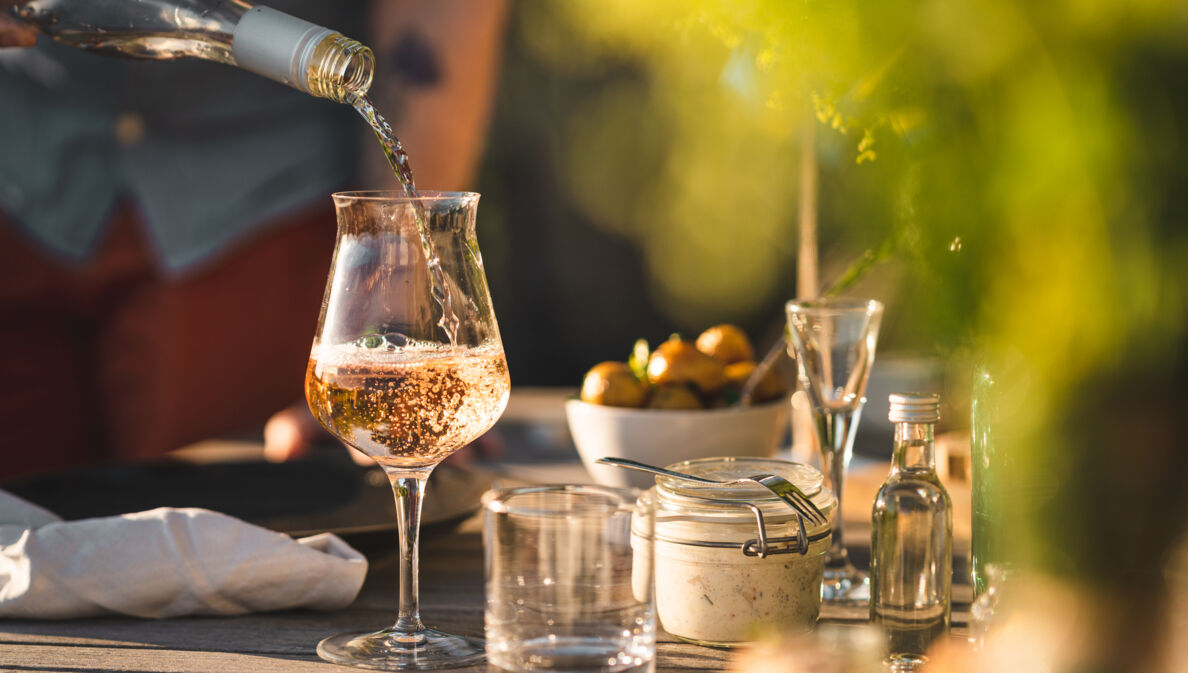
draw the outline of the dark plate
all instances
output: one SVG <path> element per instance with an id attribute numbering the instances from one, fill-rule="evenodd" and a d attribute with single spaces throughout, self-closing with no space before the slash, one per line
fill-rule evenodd
<path id="1" fill-rule="evenodd" d="M 1 488 L 70 520 L 116 515 L 162 507 L 202 507 L 297 537 L 327 531 L 338 534 L 368 556 L 389 554 L 396 549 L 396 525 L 393 495 L 387 479 L 379 468 L 358 467 L 342 453 L 335 453 L 276 465 L 258 459 L 198 464 L 173 460 L 131 464 L 112 464 L 65 471 L 0 484 Z M 422 535 L 427 536 L 449 532 L 478 509 L 481 495 L 489 486 L 492 478 L 484 472 L 441 465 L 432 473 L 423 512 Z"/>

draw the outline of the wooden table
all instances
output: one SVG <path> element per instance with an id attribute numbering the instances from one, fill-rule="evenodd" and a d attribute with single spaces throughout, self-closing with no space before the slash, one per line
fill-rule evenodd
<path id="1" fill-rule="evenodd" d="M 379 629 L 392 623 L 396 610 L 396 560 L 394 555 L 373 562 L 360 596 L 348 609 L 332 613 L 293 611 L 218 618 L 204 617 L 153 620 L 110 618 L 58 621 L 0 620 L 0 671 L 105 671 L 266 673 L 272 671 L 341 671 L 348 670 L 320 661 L 314 650 L 318 640 L 342 631 Z M 464 522 L 457 531 L 422 541 L 420 598 L 425 623 L 462 635 L 482 636 L 483 626 L 482 548 L 477 515 Z M 848 531 L 847 541 L 861 566 L 869 555 L 863 542 L 869 540 L 869 510 L 873 495 L 886 473 L 885 464 L 855 466 L 842 508 Z M 949 486 L 955 503 L 955 538 L 954 637 L 961 637 L 971 595 L 963 559 L 968 553 L 969 490 L 958 484 Z M 658 671 L 725 670 L 731 652 L 677 642 L 663 633 L 658 648 Z M 585 474 L 578 462 L 562 460 L 543 465 L 521 464 L 517 473 L 534 481 L 573 481 Z M 822 607 L 822 622 L 862 623 L 866 620 L 865 610 Z M 486 670 L 485 666 L 463 670 Z"/>
<path id="2" fill-rule="evenodd" d="M 218 618 L 202 617 L 155 620 L 108 618 L 61 621 L 0 621 L 0 671 L 103 671 L 267 673 L 273 671 L 341 671 L 345 669 L 320 661 L 313 650 L 318 640 L 341 631 L 380 628 L 394 621 L 397 569 L 394 556 L 373 564 L 360 596 L 349 609 L 331 613 L 293 611 Z M 421 599 L 426 623 L 462 635 L 482 636 L 482 548 L 476 520 L 467 521 L 458 532 L 427 540 L 422 547 Z M 664 635 L 658 648 L 658 671 L 725 669 L 730 652 L 680 643 Z M 824 607 L 822 611 L 823 622 L 864 622 L 864 611 Z M 955 587 L 954 623 L 958 630 L 964 624 L 969 598 L 968 584 Z M 467 670 L 487 670 L 478 666 Z"/>
<path id="3" fill-rule="evenodd" d="M 341 671 L 345 669 L 320 661 L 313 649 L 318 641 L 337 632 L 380 628 L 394 621 L 397 571 L 394 557 L 374 563 L 360 596 L 349 609 L 331 613 L 295 611 L 215 618 L 179 618 L 163 620 L 108 618 L 61 621 L 0 621 L 0 671 L 116 671 L 264 673 L 275 671 Z M 483 629 L 482 545 L 480 536 L 470 521 L 458 532 L 425 541 L 422 550 L 421 595 L 424 621 L 445 631 L 481 637 Z M 659 647 L 660 670 L 723 669 L 729 652 L 667 641 Z M 487 670 L 484 666 L 464 670 Z"/>

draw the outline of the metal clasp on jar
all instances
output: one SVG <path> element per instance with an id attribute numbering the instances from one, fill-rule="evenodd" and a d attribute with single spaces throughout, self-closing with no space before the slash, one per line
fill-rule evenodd
<path id="1" fill-rule="evenodd" d="M 796 553 L 803 555 L 807 553 L 808 547 L 808 541 L 803 518 L 797 512 L 797 536 L 767 539 L 765 522 L 761 511 L 756 505 L 749 503 L 742 503 L 752 511 L 756 518 L 758 538 L 749 540 L 743 543 L 741 548 L 744 555 L 764 558 L 770 555 Z"/>
<path id="2" fill-rule="evenodd" d="M 655 539 L 664 541 L 672 544 L 712 548 L 739 548 L 744 556 L 763 558 L 774 555 L 787 554 L 807 555 L 810 544 L 828 537 L 832 533 L 828 528 L 811 536 L 807 535 L 804 520 L 798 512 L 794 512 L 797 518 L 797 535 L 772 538 L 767 537 L 766 523 L 760 508 L 752 503 L 733 500 L 714 499 L 698 497 L 698 501 L 727 506 L 748 508 L 755 517 L 758 536 L 741 543 L 700 540 L 678 539 L 664 536 L 657 532 Z"/>
<path id="3" fill-rule="evenodd" d="M 759 507 L 752 503 L 713 499 L 704 499 L 708 502 L 729 506 L 740 506 L 748 508 L 755 515 L 758 537 L 746 541 L 741 544 L 741 551 L 745 556 L 764 558 L 771 555 L 786 554 L 793 554 L 806 555 L 811 541 L 807 535 L 803 517 L 795 512 L 798 526 L 796 536 L 791 536 L 772 538 L 767 537 L 765 520 Z"/>

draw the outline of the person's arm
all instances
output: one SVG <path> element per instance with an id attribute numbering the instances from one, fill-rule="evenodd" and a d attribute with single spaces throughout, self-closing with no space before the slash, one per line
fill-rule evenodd
<path id="1" fill-rule="evenodd" d="M 37 39 L 37 31 L 8 17 L 8 9 L 18 4 L 18 0 L 0 0 L 0 47 L 26 47 L 35 46 Z"/>
<path id="2" fill-rule="evenodd" d="M 501 59 L 504 26 L 508 5 L 507 0 L 383 0 L 372 3 L 369 43 L 376 53 L 377 62 L 370 96 L 380 113 L 389 118 L 408 152 L 418 188 L 433 190 L 458 190 L 471 187 L 482 152 Z M 367 141 L 362 148 L 363 180 L 370 187 L 392 189 L 396 184 L 390 166 L 373 141 Z"/>

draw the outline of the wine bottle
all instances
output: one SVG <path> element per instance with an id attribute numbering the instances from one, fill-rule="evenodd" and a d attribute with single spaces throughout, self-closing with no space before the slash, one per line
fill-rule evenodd
<path id="1" fill-rule="evenodd" d="M 267 7 L 236 0 L 30 0 L 9 8 L 10 15 L 60 42 L 88 50 L 142 59 L 200 58 L 236 66 L 314 95 L 339 102 L 352 102 L 370 87 L 375 59 L 369 47 L 331 30 Z"/>

